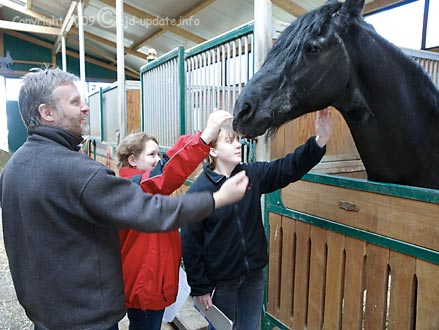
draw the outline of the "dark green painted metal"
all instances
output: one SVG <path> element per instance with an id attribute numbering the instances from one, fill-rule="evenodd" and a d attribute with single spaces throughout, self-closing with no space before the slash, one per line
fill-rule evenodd
<path id="1" fill-rule="evenodd" d="M 96 150 L 96 145 L 97 143 L 95 139 L 92 140 L 93 148 L 93 158 L 96 162 L 96 155 L 97 157 Z"/>
<path id="2" fill-rule="evenodd" d="M 359 190 L 381 194 L 405 198 L 415 200 L 439 204 L 439 190 L 430 189 L 393 184 L 385 183 L 379 183 L 366 180 L 321 174 L 313 174 L 309 173 L 303 177 L 303 180 L 318 183 L 351 189 Z M 438 221 L 439 219 L 439 213 L 438 215 Z"/>
<path id="3" fill-rule="evenodd" d="M 52 50 L 50 49 L 5 33 L 3 36 L 3 47 L 5 51 L 10 51 L 11 57 L 15 60 L 22 60 L 35 61 L 45 63 L 52 63 Z M 97 81 L 108 80 L 113 81 L 117 79 L 116 72 L 89 62 L 86 62 L 87 81 Z M 14 77 L 17 75 L 13 71 L 22 71 L 27 72 L 36 67 L 42 67 L 43 65 L 31 63 L 16 63 L 13 64 L 11 72 L 3 72 L 2 75 L 6 77 Z M 80 72 L 79 67 L 79 59 L 67 55 L 67 71 L 79 76 Z M 61 52 L 59 52 L 56 57 L 56 64 L 61 67 L 62 57 Z M 28 32 L 21 32 L 22 34 L 45 41 Z M 76 52 L 75 50 L 67 49 Z M 94 58 L 98 60 L 100 58 Z"/>
<path id="4" fill-rule="evenodd" d="M 144 86 L 144 75 L 142 72 L 140 75 L 141 97 L 141 131 L 144 131 L 145 129 L 145 119 L 144 108 L 145 110 L 144 103 L 144 92 L 143 94 Z"/>
<path id="5" fill-rule="evenodd" d="M 178 46 L 178 70 L 180 98 L 180 105 L 179 103 L 180 111 L 180 134 L 182 135 L 186 134 L 186 114 L 185 109 L 186 83 L 185 74 L 186 76 L 185 67 L 185 51 L 183 46 Z"/>
<path id="6" fill-rule="evenodd" d="M 253 26 L 254 26 L 253 22 L 250 22 L 226 33 L 203 43 L 185 51 L 186 58 L 189 57 L 194 56 L 198 54 L 218 46 L 232 40 L 248 34 L 253 32 Z"/>
<path id="7" fill-rule="evenodd" d="M 101 86 L 99 89 L 99 102 L 100 120 L 100 138 L 102 142 L 104 139 L 104 132 L 103 107 L 103 90 Z"/>
<path id="8" fill-rule="evenodd" d="M 262 330 L 272 330 L 275 326 L 282 330 L 289 330 L 290 328 L 275 318 L 271 315 L 269 313 L 265 312 L 264 314 L 263 312 L 262 325 Z"/>
<path id="9" fill-rule="evenodd" d="M 140 72 L 140 74 L 144 74 L 143 73 L 152 69 L 166 62 L 179 56 L 180 46 L 163 55 L 156 59 L 148 63 L 141 67 Z"/>

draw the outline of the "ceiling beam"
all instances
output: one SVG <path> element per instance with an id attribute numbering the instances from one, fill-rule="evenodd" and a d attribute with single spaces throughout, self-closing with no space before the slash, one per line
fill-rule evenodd
<path id="1" fill-rule="evenodd" d="M 61 34 L 58 36 L 53 49 L 53 53 L 56 54 L 58 53 L 61 46 L 61 38 L 65 36 L 66 33 L 68 33 L 74 22 L 75 18 L 74 12 L 77 6 L 77 1 L 72 1 L 65 17 L 63 23 L 61 27 Z"/>
<path id="2" fill-rule="evenodd" d="M 86 40 L 87 39 L 92 40 L 112 48 L 116 49 L 116 43 L 109 40 L 93 34 L 89 32 L 84 32 L 84 36 Z M 137 51 L 135 52 L 131 52 L 130 49 L 125 47 L 125 52 L 145 60 L 146 58 L 146 54 Z M 78 29 L 76 28 L 71 28 L 71 33 L 78 35 L 79 33 Z"/>
<path id="3" fill-rule="evenodd" d="M 89 45 L 87 48 L 89 50 L 95 54 L 103 58 L 107 59 L 110 63 L 112 65 L 116 65 L 117 61 L 112 55 L 109 55 L 101 51 L 96 48 Z M 133 68 L 126 65 L 125 64 L 125 69 L 134 73 L 140 75 L 139 71 Z M 76 36 L 72 38 L 74 38 L 77 40 Z"/>
<path id="4" fill-rule="evenodd" d="M 9 0 L 0 0 L 0 5 L 3 6 L 7 7 L 14 10 L 15 11 L 22 13 L 30 17 L 35 19 L 40 23 L 47 25 L 59 27 L 61 26 L 61 22 L 59 20 L 48 17 L 35 11 L 30 9 L 26 9 L 26 7 L 18 5 L 18 4 L 13 2 Z"/>
<path id="5" fill-rule="evenodd" d="M 191 7 L 186 10 L 179 15 L 178 16 L 178 20 L 183 20 L 191 18 L 195 14 L 203 9 L 207 7 L 211 4 L 217 0 L 200 0 Z M 160 30 L 139 41 L 130 48 L 130 52 L 135 51 L 142 47 L 163 34 L 168 31 L 160 27 Z M 196 43 L 201 43 L 205 41 L 205 38 L 204 40 Z"/>
<path id="6" fill-rule="evenodd" d="M 272 3 L 283 10 L 297 18 L 298 17 L 306 13 L 307 11 L 302 6 L 298 5 L 295 1 L 287 0 L 272 0 Z"/>
<path id="7" fill-rule="evenodd" d="M 52 50 L 53 44 L 43 41 L 15 31 L 7 30 L 3 32 L 12 36 L 29 42 Z M 115 67 L 110 64 L 85 56 L 86 62 L 87 62 L 106 68 L 112 71 L 117 71 L 116 67 Z M 78 53 L 68 50 L 65 52 L 70 56 L 76 58 L 80 58 Z M 140 76 L 130 72 L 126 70 L 126 75 L 134 78 L 138 80 Z"/>
<path id="8" fill-rule="evenodd" d="M 171 24 L 172 20 L 168 18 L 162 18 L 158 16 L 154 16 L 146 12 L 136 8 L 127 4 L 124 4 L 124 12 L 139 18 L 146 22 L 150 21 L 151 23 L 155 22 L 160 23 L 156 25 L 165 30 L 171 32 L 180 36 L 184 38 L 192 41 L 198 44 L 207 40 L 191 32 L 186 30 L 179 27 L 175 24 Z M 115 7 L 115 0 L 99 0 L 102 2 L 112 7 Z"/>
<path id="9" fill-rule="evenodd" d="M 364 14 L 370 13 L 379 9 L 382 9 L 392 5 L 398 4 L 398 3 L 406 1 L 407 0 L 375 0 L 368 3 L 364 6 L 363 13 Z"/>
<path id="10" fill-rule="evenodd" d="M 55 35 L 59 35 L 61 31 L 61 29 L 56 27 L 51 27 L 39 25 L 30 24 L 15 22 L 10 21 L 0 20 L 0 28 L 7 30 L 23 31 L 28 32 Z"/>

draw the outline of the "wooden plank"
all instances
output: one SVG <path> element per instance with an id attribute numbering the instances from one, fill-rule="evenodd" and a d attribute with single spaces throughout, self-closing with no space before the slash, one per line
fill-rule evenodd
<path id="1" fill-rule="evenodd" d="M 298 118 L 282 126 L 285 132 L 285 139 L 284 150 L 279 150 L 281 146 L 277 147 L 276 143 L 283 143 L 275 135 L 272 145 L 276 150 L 275 159 L 291 152 L 296 148 L 306 142 L 309 137 L 316 135 L 315 126 L 316 113 L 309 113 Z M 328 143 L 326 155 L 330 159 L 343 159 L 345 160 L 354 159 L 358 160 L 360 157 L 348 127 L 340 113 L 335 109 L 332 110 L 333 126 L 333 133 Z"/>
<path id="2" fill-rule="evenodd" d="M 439 315 L 438 311 L 439 307 L 439 266 L 437 265 L 420 260 L 416 260 L 416 271 L 418 282 L 417 308 L 416 311 L 416 330 L 424 330 L 439 329 Z"/>
<path id="3" fill-rule="evenodd" d="M 309 240 L 310 236 L 309 225 L 299 221 L 296 221 L 296 265 L 294 282 L 296 283 L 295 288 L 293 304 L 293 329 L 304 329 L 306 325 L 307 303 L 308 293 L 309 257 L 310 249 Z"/>
<path id="4" fill-rule="evenodd" d="M 275 317 L 279 317 L 279 304 L 280 298 L 279 294 L 280 286 L 280 280 L 281 258 L 280 260 L 282 245 L 282 223 L 281 216 L 277 214 L 270 213 L 269 218 L 270 230 L 269 253 L 268 287 L 267 294 L 267 311 Z"/>
<path id="5" fill-rule="evenodd" d="M 389 263 L 391 271 L 390 295 L 389 306 L 388 329 L 391 330 L 409 330 L 413 329 L 414 323 L 414 311 L 415 291 L 414 280 L 416 269 L 416 259 L 412 257 L 390 250 Z"/>
<path id="6" fill-rule="evenodd" d="M 273 4 L 287 12 L 296 17 L 298 17 L 306 13 L 307 11 L 301 6 L 294 1 L 288 0 L 273 0 Z"/>
<path id="7" fill-rule="evenodd" d="M 289 208 L 344 224 L 371 232 L 435 250 L 439 250 L 439 226 L 437 226 L 439 210 L 439 205 L 425 202 L 351 189 L 304 181 L 298 181 L 281 190 L 281 194 L 284 205 Z M 358 212 L 346 211 L 338 206 L 340 201 L 346 201 L 358 206 Z"/>
<path id="8" fill-rule="evenodd" d="M 365 266 L 366 244 L 364 241 L 358 240 L 347 236 L 345 239 L 346 263 L 345 270 L 344 301 L 342 325 L 342 329 L 356 330 L 355 329 L 361 330 L 363 313 L 363 294 L 365 287 Z"/>
<path id="9" fill-rule="evenodd" d="M 325 309 L 324 316 L 324 328 L 328 330 L 335 329 L 337 330 L 341 328 L 342 304 L 342 297 L 344 277 L 344 266 L 345 262 L 344 257 L 344 253 L 345 239 L 343 235 L 330 231 L 327 232 L 328 255 L 326 279 Z"/>
<path id="10" fill-rule="evenodd" d="M 365 311 L 364 328 L 366 330 L 376 330 L 385 329 L 385 320 L 387 308 L 388 271 L 388 265 L 389 251 L 379 246 L 368 244 L 367 249 L 366 276 L 367 276 L 366 285 L 367 290 Z"/>
<path id="11" fill-rule="evenodd" d="M 0 27 L 1 29 L 17 31 L 21 31 L 37 33 L 53 35 L 59 35 L 61 31 L 60 28 L 43 26 L 39 25 L 23 23 L 10 21 L 0 20 Z"/>
<path id="12" fill-rule="evenodd" d="M 140 90 L 132 89 L 126 91 L 126 98 L 127 120 L 127 132 L 129 133 L 135 131 L 140 130 L 141 126 L 141 101 Z"/>
<path id="13" fill-rule="evenodd" d="M 326 237 L 327 231 L 314 226 L 310 226 L 310 235 L 311 245 L 309 285 L 308 312 L 308 316 L 307 320 L 308 330 L 319 330 L 323 328 L 324 300 L 325 294 L 326 272 L 327 257 L 326 246 Z"/>
<path id="14" fill-rule="evenodd" d="M 282 217 L 282 242 L 281 261 L 280 304 L 279 320 L 287 325 L 292 325 L 293 313 L 293 298 L 295 289 L 294 277 L 296 265 L 295 262 L 296 247 L 295 232 L 295 227 L 296 221 L 287 217 Z"/>

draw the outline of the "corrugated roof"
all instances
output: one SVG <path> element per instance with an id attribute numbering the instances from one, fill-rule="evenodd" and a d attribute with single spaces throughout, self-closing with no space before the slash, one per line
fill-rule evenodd
<path id="1" fill-rule="evenodd" d="M 149 48 L 155 48 L 159 56 L 181 45 L 189 48 L 239 26 L 252 20 L 254 16 L 254 0 L 164 0 L 158 1 L 126 0 L 124 4 L 125 27 L 124 32 L 124 44 L 126 48 L 125 65 L 133 72 L 139 72 L 140 67 L 147 63 L 146 54 Z M 94 57 L 107 64 L 116 66 L 116 21 L 115 0 L 90 0 L 85 2 L 83 11 L 84 21 L 86 55 Z M 5 0 L 0 0 L 0 10 L 1 20 L 5 21 L 61 28 L 73 1 L 60 0 L 56 1 L 38 0 L 17 1 Z M 321 5 L 324 0 L 273 0 L 272 14 L 275 21 L 291 22 L 299 14 Z M 79 51 L 77 19 L 67 34 L 67 46 L 70 50 Z M 52 44 L 56 43 L 58 36 L 30 31 L 31 34 L 43 39 Z M 376 0 L 374 4 L 378 3 L 383 4 L 383 0 Z M 400 0 L 388 0 L 394 2 Z"/>

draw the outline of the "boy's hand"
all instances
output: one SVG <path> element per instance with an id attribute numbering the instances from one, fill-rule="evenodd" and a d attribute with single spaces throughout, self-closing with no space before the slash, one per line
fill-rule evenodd
<path id="1" fill-rule="evenodd" d="M 233 118 L 233 115 L 223 110 L 214 110 L 214 112 L 210 114 L 208 119 L 207 124 L 205 129 L 201 135 L 201 139 L 207 144 L 209 144 L 218 136 L 220 129 L 224 122 Z"/>
<path id="2" fill-rule="evenodd" d="M 197 299 L 201 305 L 202 304 L 204 306 L 206 311 L 211 307 L 213 306 L 213 305 L 210 293 L 208 293 L 202 296 L 195 296 L 194 299 Z"/>
<path id="3" fill-rule="evenodd" d="M 317 134 L 316 139 L 316 143 L 322 148 L 326 145 L 332 133 L 332 124 L 331 111 L 329 107 L 322 110 L 318 111 L 317 110 L 316 123 L 316 132 Z"/>

